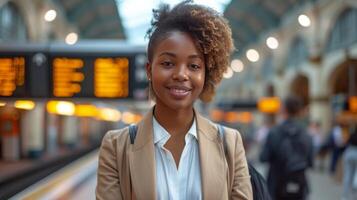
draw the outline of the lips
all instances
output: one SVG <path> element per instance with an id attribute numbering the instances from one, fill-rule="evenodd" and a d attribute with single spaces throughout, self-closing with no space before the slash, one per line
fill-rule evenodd
<path id="1" fill-rule="evenodd" d="M 167 87 L 169 90 L 170 95 L 176 99 L 181 99 L 186 97 L 187 96 L 188 96 L 192 89 L 188 87 L 184 86 L 171 86 Z"/>

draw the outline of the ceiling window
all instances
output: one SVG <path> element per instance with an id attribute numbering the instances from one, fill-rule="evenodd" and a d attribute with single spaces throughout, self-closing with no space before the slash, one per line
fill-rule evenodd
<path id="1" fill-rule="evenodd" d="M 0 8 L 0 41 L 26 41 L 27 39 L 27 29 L 21 14 L 14 4 L 10 2 L 10 3 L 5 4 L 1 7 Z"/>
<path id="2" fill-rule="evenodd" d="M 263 78 L 263 79 L 268 80 L 269 80 L 273 77 L 274 73 L 273 61 L 273 57 L 270 55 L 266 57 L 263 63 L 262 68 L 262 72 L 261 70 Z"/>
<path id="3" fill-rule="evenodd" d="M 331 31 L 330 34 L 326 50 L 329 52 L 338 49 L 346 48 L 352 44 L 357 42 L 357 9 L 348 9 L 341 13 L 341 14 L 336 21 L 336 22 Z"/>
<path id="4" fill-rule="evenodd" d="M 296 68 L 307 60 L 308 56 L 308 49 L 304 41 L 299 37 L 298 37 L 296 38 L 295 38 L 290 49 L 290 51 L 288 55 L 287 66 L 290 68 Z"/>

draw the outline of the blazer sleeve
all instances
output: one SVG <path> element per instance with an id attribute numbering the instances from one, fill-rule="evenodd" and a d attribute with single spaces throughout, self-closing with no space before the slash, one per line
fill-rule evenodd
<path id="1" fill-rule="evenodd" d="M 123 198 L 121 192 L 116 159 L 116 154 L 113 142 L 112 132 L 109 131 L 103 138 L 99 153 L 98 169 L 97 173 L 96 200 L 122 200 Z"/>
<path id="2" fill-rule="evenodd" d="M 240 133 L 236 131 L 236 139 L 235 144 L 236 142 L 234 154 L 234 177 L 232 189 L 231 194 L 231 199 L 238 200 L 252 200 L 253 198 L 252 189 L 249 172 L 248 166 L 245 154 L 245 152 L 242 140 Z"/>

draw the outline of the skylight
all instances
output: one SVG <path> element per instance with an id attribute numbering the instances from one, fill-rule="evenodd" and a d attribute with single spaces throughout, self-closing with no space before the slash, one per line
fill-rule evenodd
<path id="1" fill-rule="evenodd" d="M 152 9 L 157 8 L 160 3 L 169 3 L 172 7 L 183 0 L 116 0 L 118 8 L 120 14 L 127 38 L 130 43 L 139 44 L 146 44 L 147 40 L 144 38 L 147 30 L 149 27 L 152 16 Z M 231 0 L 195 0 L 194 2 L 198 4 L 202 4 L 210 7 L 216 10 L 221 13 L 223 12 L 225 7 Z"/>

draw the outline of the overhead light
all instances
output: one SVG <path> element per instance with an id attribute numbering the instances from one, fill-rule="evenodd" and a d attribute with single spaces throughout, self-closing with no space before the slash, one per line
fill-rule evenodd
<path id="1" fill-rule="evenodd" d="M 259 53 L 254 49 L 249 49 L 246 53 L 246 57 L 247 57 L 249 61 L 253 62 L 257 62 L 259 59 Z"/>
<path id="2" fill-rule="evenodd" d="M 66 36 L 65 41 L 67 44 L 72 45 L 76 43 L 78 39 L 78 37 L 77 33 L 71 32 L 73 33 L 70 33 Z"/>
<path id="3" fill-rule="evenodd" d="M 279 44 L 278 40 L 274 37 L 268 37 L 266 41 L 266 45 L 271 49 L 277 49 L 279 45 Z"/>
<path id="4" fill-rule="evenodd" d="M 349 99 L 349 110 L 354 113 L 357 113 L 357 96 L 351 96 Z"/>
<path id="5" fill-rule="evenodd" d="M 135 118 L 135 123 L 137 123 L 141 121 L 143 117 L 141 114 L 135 114 L 134 120 Z"/>
<path id="6" fill-rule="evenodd" d="M 35 105 L 36 104 L 32 101 L 24 100 L 18 100 L 17 102 L 16 100 L 14 104 L 15 108 L 27 110 L 31 110 L 34 109 Z"/>
<path id="7" fill-rule="evenodd" d="M 235 60 L 232 60 L 231 64 L 231 68 L 234 72 L 238 72 L 238 73 L 243 71 L 244 67 L 243 63 L 242 61 L 238 59 L 233 59 Z"/>
<path id="8" fill-rule="evenodd" d="M 257 104 L 258 110 L 264 113 L 277 113 L 279 111 L 281 104 L 281 102 L 279 98 L 277 97 L 263 97 L 261 98 L 260 98 Z"/>
<path id="9" fill-rule="evenodd" d="M 309 17 L 307 15 L 301 14 L 298 18 L 299 24 L 304 27 L 309 27 L 311 25 L 311 21 Z"/>
<path id="10" fill-rule="evenodd" d="M 54 10 L 49 10 L 45 13 L 44 17 L 45 21 L 50 22 L 54 20 L 55 20 L 55 19 L 57 15 L 56 11 Z"/>
<path id="11" fill-rule="evenodd" d="M 120 111 L 116 110 L 117 109 L 105 108 L 100 108 L 99 111 L 99 119 L 107 121 L 117 122 L 118 121 L 121 119 L 121 115 Z"/>
<path id="12" fill-rule="evenodd" d="M 237 123 L 239 119 L 239 116 L 237 112 L 232 111 L 228 111 L 227 113 L 226 111 L 224 118 L 225 122 L 230 123 Z"/>
<path id="13" fill-rule="evenodd" d="M 223 77 L 227 79 L 230 79 L 233 75 L 233 71 L 229 66 L 224 74 L 223 72 Z"/>
<path id="14" fill-rule="evenodd" d="M 217 122 L 218 121 L 222 121 L 224 117 L 224 112 L 222 110 L 218 109 L 213 109 L 210 113 L 210 117 L 212 120 Z"/>
<path id="15" fill-rule="evenodd" d="M 126 124 L 130 124 L 135 123 L 135 115 L 133 113 L 129 112 L 124 112 L 122 117 L 122 121 Z"/>
<path id="16" fill-rule="evenodd" d="M 50 113 L 62 115 L 67 115 L 69 116 L 74 115 L 75 111 L 75 107 L 74 103 L 65 101 L 49 101 L 47 104 L 47 111 Z"/>
<path id="17" fill-rule="evenodd" d="M 80 105 L 75 105 L 75 115 L 79 117 L 96 117 L 98 114 L 98 110 L 96 106 L 89 104 L 78 104 Z"/>

